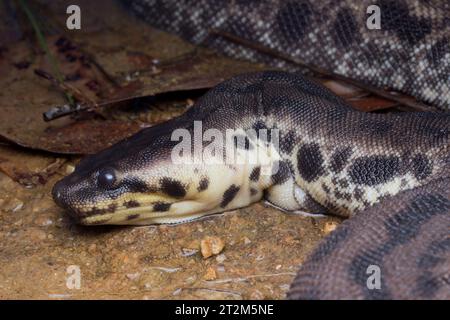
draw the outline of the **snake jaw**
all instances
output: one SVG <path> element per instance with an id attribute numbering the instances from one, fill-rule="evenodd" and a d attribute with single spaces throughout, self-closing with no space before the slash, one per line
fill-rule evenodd
<path id="1" fill-rule="evenodd" d="M 104 213 L 89 215 L 78 219 L 78 222 L 83 225 L 100 225 L 104 224 L 117 225 L 138 225 L 161 224 L 177 224 L 192 221 L 210 215 L 223 212 L 225 209 L 220 206 L 220 201 L 206 201 L 202 198 L 195 200 L 186 199 L 170 203 L 166 201 L 167 206 L 161 207 L 161 202 L 154 202 L 151 204 L 127 208 L 123 206 L 118 208 L 113 212 Z M 146 197 L 144 195 L 141 199 Z"/>

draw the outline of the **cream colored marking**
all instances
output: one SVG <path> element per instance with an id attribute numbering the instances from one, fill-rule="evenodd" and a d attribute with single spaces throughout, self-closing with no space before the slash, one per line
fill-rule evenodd
<path id="1" fill-rule="evenodd" d="M 81 222 L 85 224 L 95 224 L 104 221 L 108 224 L 125 224 L 142 225 L 154 223 L 178 223 L 197 219 L 201 217 L 247 206 L 251 203 L 259 200 L 262 195 L 262 190 L 271 185 L 271 175 L 261 175 L 257 183 L 251 182 L 249 178 L 251 171 L 258 166 L 272 167 L 280 158 L 279 154 L 271 144 L 267 145 L 258 140 L 252 142 L 254 147 L 250 150 L 236 149 L 233 166 L 223 162 L 219 165 L 217 161 L 207 161 L 215 159 L 203 159 L 204 163 L 169 165 L 161 165 L 146 172 L 136 171 L 130 175 L 139 175 L 140 179 L 144 179 L 150 185 L 157 185 L 157 181 L 162 177 L 173 177 L 189 187 L 183 199 L 174 199 L 162 193 L 147 194 L 143 193 L 137 194 L 126 194 L 113 201 L 96 204 L 97 209 L 107 209 L 112 202 L 118 206 L 115 212 L 86 217 Z M 220 208 L 224 193 L 233 184 L 241 189 L 225 208 Z M 153 212 L 153 206 L 154 202 L 163 202 L 172 204 L 167 212 Z M 202 176 L 207 176 L 209 180 L 209 185 L 207 189 L 201 192 L 196 191 Z M 133 200 L 140 203 L 139 207 L 125 208 L 122 203 Z M 250 188 L 256 188 L 258 197 L 250 196 Z M 137 218 L 127 221 L 127 217 L 132 214 L 140 214 Z M 227 146 L 234 145 L 234 139 L 229 139 Z"/>
<path id="2" fill-rule="evenodd" d="M 299 186 L 295 185 L 294 188 L 294 195 L 297 202 L 302 205 L 303 204 L 305 203 L 307 195 L 306 194 Z"/>

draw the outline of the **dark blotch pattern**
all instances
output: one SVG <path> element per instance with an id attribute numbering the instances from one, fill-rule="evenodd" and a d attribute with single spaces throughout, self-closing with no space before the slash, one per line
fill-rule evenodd
<path id="1" fill-rule="evenodd" d="M 279 27 L 281 32 L 286 40 L 290 42 L 296 42 L 301 40 L 307 33 L 311 22 L 310 18 L 313 13 L 310 3 L 307 1 L 288 1 L 279 11 L 277 17 L 277 23 Z"/>
<path id="2" fill-rule="evenodd" d="M 449 280 L 443 278 L 446 276 L 442 276 L 443 279 L 438 279 L 433 272 L 427 271 L 423 272 L 423 274 L 420 274 L 416 282 L 416 291 L 419 297 L 425 298 L 430 300 L 436 292 L 440 289 L 444 282 Z"/>
<path id="3" fill-rule="evenodd" d="M 261 167 L 259 166 L 257 167 L 255 167 L 252 171 L 249 177 L 251 181 L 254 181 L 255 182 L 259 180 L 261 171 Z"/>
<path id="4" fill-rule="evenodd" d="M 362 288 L 366 299 L 370 299 L 383 300 L 390 299 L 391 295 L 387 285 L 384 281 L 384 277 L 382 275 L 380 279 L 381 283 L 381 289 L 377 290 L 371 290 L 367 288 L 367 280 L 369 275 L 367 273 L 367 268 L 371 265 L 382 266 L 383 256 L 385 252 L 378 248 L 374 248 L 376 249 L 362 251 L 360 254 L 356 255 L 354 259 L 350 262 L 348 273 L 349 278 L 354 282 L 358 284 L 358 286 Z"/>
<path id="5" fill-rule="evenodd" d="M 377 265 L 382 267 L 385 258 L 394 250 L 418 236 L 421 227 L 431 219 L 434 215 L 445 214 L 450 208 L 450 201 L 440 195 L 430 194 L 425 194 L 418 197 L 411 202 L 407 208 L 392 216 L 384 222 L 384 228 L 388 233 L 389 239 L 378 247 L 363 251 L 354 258 L 350 264 L 349 273 L 349 277 L 363 288 L 366 288 L 367 275 L 366 270 L 369 265 Z M 420 295 L 432 295 L 438 288 L 438 284 L 427 281 L 432 279 L 426 271 L 421 275 L 422 279 L 418 279 L 417 287 L 422 291 Z M 389 284 L 384 282 L 383 276 L 381 279 L 381 290 L 365 290 L 366 298 L 377 299 L 390 299 Z M 440 244 L 440 248 L 436 251 L 443 250 Z M 419 259 L 418 263 L 422 263 Z"/>
<path id="6" fill-rule="evenodd" d="M 364 193 L 362 189 L 358 188 L 355 188 L 354 192 L 353 193 L 355 200 L 360 201 L 364 198 L 363 197 Z"/>
<path id="7" fill-rule="evenodd" d="M 250 150 L 254 149 L 254 147 L 249 140 L 247 136 L 241 135 L 235 135 L 233 138 L 234 143 L 234 147 L 238 149 Z"/>
<path id="8" fill-rule="evenodd" d="M 433 45 L 430 50 L 427 54 L 428 61 L 432 62 L 435 66 L 439 65 L 441 62 L 442 64 L 441 59 L 444 57 L 447 52 L 450 52 L 450 43 L 448 38 L 444 37 Z"/>
<path id="9" fill-rule="evenodd" d="M 346 240 L 349 235 L 349 229 L 341 228 L 332 233 L 328 236 L 327 241 L 323 242 L 319 245 L 318 249 L 314 251 L 310 257 L 310 261 L 315 262 L 319 262 L 323 259 L 326 259 L 330 253 L 332 253 L 340 245 Z"/>
<path id="10" fill-rule="evenodd" d="M 332 172 L 337 173 L 341 172 L 348 162 L 348 161 L 352 154 L 352 151 L 350 147 L 346 147 L 346 148 L 336 150 L 332 155 L 331 158 L 330 164 L 330 168 Z"/>
<path id="11" fill-rule="evenodd" d="M 352 199 L 351 194 L 343 192 L 341 192 L 337 190 L 334 193 L 336 198 L 339 199 L 346 199 L 344 200 L 351 201 Z"/>
<path id="12" fill-rule="evenodd" d="M 292 151 L 294 147 L 297 143 L 296 139 L 296 135 L 294 131 L 293 130 L 289 130 L 287 134 L 283 136 L 280 142 L 280 147 L 281 151 L 287 154 L 291 154 Z"/>
<path id="13" fill-rule="evenodd" d="M 315 200 L 309 195 L 305 195 L 307 196 L 302 204 L 303 210 L 311 214 L 325 214 L 331 211 L 327 208 Z"/>
<path id="14" fill-rule="evenodd" d="M 445 263 L 445 259 L 443 257 L 446 252 L 450 252 L 450 237 L 441 241 L 436 241 L 432 242 L 428 248 L 422 256 L 417 263 L 419 268 L 425 270 L 436 267 L 438 264 Z"/>
<path id="15" fill-rule="evenodd" d="M 318 144 L 313 143 L 304 145 L 298 150 L 297 157 L 297 167 L 300 174 L 308 183 L 313 181 L 325 173 L 323 166 L 323 158 Z"/>
<path id="16" fill-rule="evenodd" d="M 165 212 L 169 210 L 171 206 L 171 204 L 170 203 L 160 202 L 155 202 L 153 206 L 153 210 L 156 212 Z"/>
<path id="17" fill-rule="evenodd" d="M 398 157 L 390 156 L 371 156 L 367 157 L 363 157 L 355 159 L 354 164 L 350 167 L 349 174 L 353 182 L 364 185 L 373 186 L 379 184 L 384 183 L 392 179 L 399 171 L 400 162 Z"/>
<path id="18" fill-rule="evenodd" d="M 220 205 L 223 208 L 225 208 L 235 197 L 239 191 L 240 189 L 241 188 L 233 184 L 224 192 L 222 201 Z"/>
<path id="19" fill-rule="evenodd" d="M 207 189 L 209 185 L 209 179 L 206 177 L 204 177 L 200 180 L 199 185 L 197 189 L 198 192 L 201 192 Z"/>
<path id="20" fill-rule="evenodd" d="M 151 190 L 150 189 L 145 182 L 136 178 L 131 179 L 133 180 L 124 181 L 124 184 L 131 193 L 143 193 L 148 192 Z"/>
<path id="21" fill-rule="evenodd" d="M 264 142 L 270 142 L 272 138 L 271 135 L 271 131 L 262 120 L 258 120 L 252 127 L 256 132 L 257 136 L 257 138 Z M 266 136 L 263 135 L 264 132 Z"/>
<path id="22" fill-rule="evenodd" d="M 329 187 L 327 185 L 323 184 L 322 185 L 322 189 L 323 189 L 325 193 L 330 193 L 331 191 Z"/>
<path id="23" fill-rule="evenodd" d="M 408 7 L 405 2 L 397 0 L 382 0 L 377 4 L 380 6 L 382 26 L 383 30 L 389 30 L 395 32 L 398 37 L 403 41 L 405 41 L 412 45 L 414 45 L 432 31 L 431 21 L 425 18 L 421 18 L 410 15 Z"/>
<path id="24" fill-rule="evenodd" d="M 338 180 L 338 185 L 342 188 L 347 188 L 349 185 L 347 180 L 345 179 L 342 179 Z"/>
<path id="25" fill-rule="evenodd" d="M 138 202 L 134 200 L 130 200 L 125 202 L 124 203 L 123 205 L 127 208 L 131 208 L 138 207 L 140 206 L 139 202 Z"/>
<path id="26" fill-rule="evenodd" d="M 185 196 L 186 194 L 186 190 L 182 183 L 177 180 L 171 178 L 165 177 L 166 178 L 162 178 L 160 182 L 161 186 L 161 191 L 172 197 L 177 198 L 181 198 Z"/>
<path id="27" fill-rule="evenodd" d="M 338 46 L 346 48 L 350 46 L 353 42 L 360 38 L 360 35 L 358 31 L 358 25 L 350 9 L 346 8 L 342 8 L 337 14 L 336 20 L 333 25 L 333 30 L 332 34 L 334 41 Z"/>
<path id="28" fill-rule="evenodd" d="M 422 180 L 426 178 L 430 175 L 431 175 L 433 167 L 428 158 L 424 155 L 419 154 L 415 156 L 412 160 L 412 170 L 414 175 L 418 180 Z"/>
<path id="29" fill-rule="evenodd" d="M 136 219 L 141 215 L 137 214 L 132 214 L 127 216 L 127 220 L 132 220 Z"/>
<path id="30" fill-rule="evenodd" d="M 108 209 L 100 209 L 96 207 L 93 207 L 90 211 L 85 214 L 87 216 L 100 215 L 108 212 Z"/>
<path id="31" fill-rule="evenodd" d="M 279 163 L 278 161 L 278 166 L 274 166 L 273 170 L 277 170 L 272 174 L 271 179 L 274 185 L 282 184 L 283 183 L 289 179 L 292 175 L 291 171 L 287 162 L 285 161 L 280 161 Z"/>
<path id="32" fill-rule="evenodd" d="M 391 238 L 391 242 L 396 245 L 400 245 L 407 242 L 411 239 L 414 238 L 419 231 L 421 226 L 430 219 L 433 215 L 445 213 L 450 207 L 450 199 L 444 199 L 441 195 L 425 194 L 415 199 L 410 205 L 408 209 L 397 214 L 386 220 L 385 227 Z"/>

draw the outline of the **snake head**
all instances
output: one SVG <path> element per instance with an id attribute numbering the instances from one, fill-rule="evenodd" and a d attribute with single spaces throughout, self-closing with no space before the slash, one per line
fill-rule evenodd
<path id="1" fill-rule="evenodd" d="M 185 222 L 202 216 L 242 207 L 261 199 L 264 189 L 270 186 L 273 166 L 279 161 L 280 156 L 273 138 L 276 132 L 268 132 L 265 122 L 254 120 L 264 116 L 265 112 L 260 100 L 267 82 L 276 82 L 280 77 L 272 73 L 255 73 L 226 81 L 211 90 L 201 98 L 183 115 L 152 127 L 143 130 L 131 137 L 103 151 L 85 158 L 76 166 L 75 171 L 57 183 L 53 189 L 53 199 L 81 224 L 141 224 Z M 182 152 L 193 149 L 194 161 L 178 158 L 178 146 L 183 146 L 184 136 L 190 136 L 188 145 Z M 286 88 L 285 82 L 281 81 L 276 88 Z M 196 149 L 202 149 L 199 159 Z M 270 170 L 261 170 L 261 166 L 267 166 Z M 180 130 L 184 133 L 179 135 L 174 134 Z M 270 172 L 260 175 L 260 171 Z M 270 128 L 277 127 L 273 122 Z"/>
<path id="2" fill-rule="evenodd" d="M 207 215 L 248 205 L 262 196 L 262 191 L 250 190 L 247 180 L 249 168 L 244 164 L 240 166 L 226 164 L 219 161 L 193 162 L 174 161 L 173 152 L 178 143 L 171 140 L 167 131 L 171 124 L 167 122 L 162 130 L 153 127 L 145 129 L 136 135 L 101 152 L 82 159 L 73 172 L 55 184 L 52 193 L 55 202 L 79 223 L 85 225 L 108 224 L 142 224 L 177 223 L 189 221 Z"/>

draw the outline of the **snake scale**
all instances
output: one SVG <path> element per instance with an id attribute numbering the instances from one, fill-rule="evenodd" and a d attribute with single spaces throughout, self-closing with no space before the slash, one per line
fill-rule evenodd
<path id="1" fill-rule="evenodd" d="M 284 211 L 313 215 L 332 214 L 349 218 L 323 240 L 301 267 L 288 292 L 288 299 L 450 299 L 450 114 L 417 112 L 379 114 L 356 111 L 327 89 L 303 77 L 299 72 L 266 71 L 237 76 L 214 87 L 183 115 L 149 128 L 97 154 L 84 158 L 72 173 L 53 186 L 54 200 L 81 224 L 140 224 L 185 222 L 208 215 L 243 207 L 262 199 Z M 385 23 L 386 29 L 372 33 L 360 26 L 367 1 L 352 2 L 310 1 L 162 1 L 136 0 L 129 3 L 134 11 L 156 26 L 179 34 L 195 42 L 201 42 L 210 27 L 220 27 L 317 63 L 329 69 L 359 80 L 405 92 L 444 109 L 449 106 L 448 79 L 449 63 L 448 34 L 449 21 L 442 13 L 446 5 L 438 1 L 377 1 L 383 11 L 389 9 Z M 235 45 L 218 40 L 210 45 L 226 53 L 258 59 L 266 59 Z M 370 287 L 369 280 L 373 270 L 380 272 L 379 285 Z M 188 146 L 182 144 L 182 137 L 190 137 Z M 226 161 L 230 151 L 232 161 Z"/>

